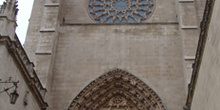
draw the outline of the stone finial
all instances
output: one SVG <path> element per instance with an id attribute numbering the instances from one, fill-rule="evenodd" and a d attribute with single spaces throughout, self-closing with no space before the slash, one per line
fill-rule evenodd
<path id="1" fill-rule="evenodd" d="M 12 20 L 15 20 L 16 19 L 17 11 L 18 13 L 18 9 L 17 6 L 18 8 L 17 2 L 19 1 L 15 0 L 7 0 L 2 3 L 4 4 L 0 6 L 0 15 L 5 16 L 6 16 Z"/>
<path id="2" fill-rule="evenodd" d="M 0 30 L 0 34 L 4 36 L 8 36 L 12 39 L 10 40 L 14 40 L 16 39 L 15 36 L 15 32 L 17 25 L 16 21 L 16 17 L 18 10 L 17 0 L 5 0 L 3 3 L 2 7 L 1 5 L 0 14 L 0 26 L 1 26 Z"/>

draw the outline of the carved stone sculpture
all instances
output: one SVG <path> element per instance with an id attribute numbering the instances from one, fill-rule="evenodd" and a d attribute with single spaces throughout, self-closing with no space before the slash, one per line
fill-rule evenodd
<path id="1" fill-rule="evenodd" d="M 127 72 L 123 71 L 119 69 L 116 69 L 116 70 L 108 72 L 89 84 L 85 89 L 81 91 L 77 97 L 72 101 L 68 109 L 69 110 L 98 110 L 101 108 L 109 108 L 109 110 L 111 110 L 111 108 L 121 108 L 129 110 L 166 110 L 161 100 L 156 93 L 143 82 L 141 80 Z M 136 109 L 131 109 L 131 108 L 135 108 Z"/>

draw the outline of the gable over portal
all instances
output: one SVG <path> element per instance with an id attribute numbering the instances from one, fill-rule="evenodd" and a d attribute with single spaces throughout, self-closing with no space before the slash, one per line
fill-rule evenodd
<path id="1" fill-rule="evenodd" d="M 69 110 L 96 110 L 100 109 L 102 110 L 114 108 L 118 108 L 116 109 L 123 108 L 129 110 L 165 110 L 165 108 L 161 100 L 157 94 L 148 86 L 146 84 L 136 77 L 127 72 L 118 69 L 111 71 L 101 76 L 97 79 L 92 82 L 86 87 L 81 91 L 71 103 L 68 109 Z"/>

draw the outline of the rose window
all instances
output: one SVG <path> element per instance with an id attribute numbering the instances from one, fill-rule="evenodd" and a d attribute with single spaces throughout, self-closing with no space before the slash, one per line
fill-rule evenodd
<path id="1" fill-rule="evenodd" d="M 152 14 L 154 9 L 154 4 L 153 0 L 89 0 L 88 10 L 90 15 L 92 19 L 98 23 L 139 23 L 143 22 L 149 18 Z"/>

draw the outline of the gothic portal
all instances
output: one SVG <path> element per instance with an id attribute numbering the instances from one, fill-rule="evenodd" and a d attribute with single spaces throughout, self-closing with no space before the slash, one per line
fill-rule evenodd
<path id="1" fill-rule="evenodd" d="M 49 105 L 48 110 L 108 110 L 120 110 L 124 109 L 129 110 L 181 110 L 185 104 L 187 88 L 191 74 L 191 66 L 194 60 L 199 31 L 199 24 L 201 20 L 203 12 L 205 0 L 123 0 L 35 0 L 26 40 L 24 47 L 27 54 L 34 63 L 36 72 L 40 79 L 44 87 L 48 90 L 45 97 Z M 113 68 L 120 68 L 121 70 L 115 69 Z"/>
<path id="2" fill-rule="evenodd" d="M 165 108 L 161 100 L 157 94 L 148 86 L 136 77 L 127 72 L 118 69 L 111 71 L 99 77 L 99 78 L 92 82 L 81 91 L 72 102 L 68 110 L 77 110 L 84 109 L 89 110 L 91 109 L 96 110 L 100 109 L 101 110 L 165 110 Z"/>

